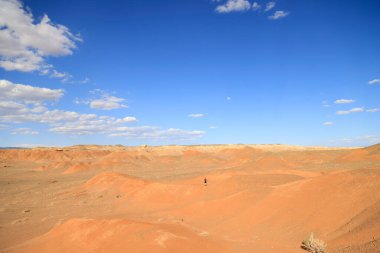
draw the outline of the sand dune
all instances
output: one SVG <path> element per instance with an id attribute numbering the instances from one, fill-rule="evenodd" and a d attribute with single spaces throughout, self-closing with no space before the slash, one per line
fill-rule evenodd
<path id="1" fill-rule="evenodd" d="M 64 174 L 76 173 L 77 172 L 85 171 L 90 169 L 90 165 L 89 165 L 85 163 L 78 163 L 80 164 L 76 164 L 71 166 L 67 169 L 64 172 Z"/>
<path id="2" fill-rule="evenodd" d="M 346 155 L 342 157 L 340 157 L 338 161 L 343 162 L 349 163 L 350 162 L 368 162 L 375 161 L 379 162 L 380 160 L 380 145 L 378 144 L 366 148 L 358 149 L 353 150 Z"/>
<path id="3" fill-rule="evenodd" d="M 76 146 L 64 148 L 43 148 L 27 150 L 0 150 L 1 175 L 0 248 L 5 252 L 126 252 L 176 252 L 305 252 L 299 247 L 302 240 L 311 232 L 328 244 L 328 252 L 380 252 L 380 145 L 357 149 L 348 149 L 270 145 L 212 145 L 204 146 L 125 147 L 121 146 Z M 208 180 L 207 187 L 203 182 L 205 176 Z"/>
<path id="4" fill-rule="evenodd" d="M 125 219 L 119 220 L 109 219 L 105 220 L 101 219 L 96 220 L 82 219 L 72 219 L 61 225 L 54 228 L 46 234 L 20 247 L 13 250 L 16 252 L 115 252 L 198 252 L 204 251 L 211 252 L 220 252 L 226 244 L 218 242 L 212 239 L 182 226 L 167 224 L 158 224 L 143 222 L 132 221 Z"/>

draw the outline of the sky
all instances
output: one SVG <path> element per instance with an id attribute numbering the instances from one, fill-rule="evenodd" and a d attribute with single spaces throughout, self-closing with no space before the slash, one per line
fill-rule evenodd
<path id="1" fill-rule="evenodd" d="M 336 146 L 367 146 L 380 142 L 380 1 L 296 0 L 261 1 L 243 0 L 154 0 L 116 1 L 0 0 L 0 146 L 30 147 L 37 146 L 65 146 L 83 144 L 116 145 L 273 144 Z"/>

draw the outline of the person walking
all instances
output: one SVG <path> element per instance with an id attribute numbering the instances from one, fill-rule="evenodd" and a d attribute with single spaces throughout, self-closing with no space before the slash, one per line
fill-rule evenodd
<path id="1" fill-rule="evenodd" d="M 205 176 L 204 181 L 204 186 L 207 186 L 207 178 Z"/>

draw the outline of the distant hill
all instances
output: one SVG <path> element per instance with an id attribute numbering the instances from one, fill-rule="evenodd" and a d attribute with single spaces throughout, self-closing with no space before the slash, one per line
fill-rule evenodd
<path id="1" fill-rule="evenodd" d="M 0 147 L 0 150 L 5 149 L 28 149 L 30 148 L 20 147 Z"/>
<path id="2" fill-rule="evenodd" d="M 366 147 L 365 149 L 372 154 L 379 154 L 380 152 L 380 143 L 370 146 Z"/>

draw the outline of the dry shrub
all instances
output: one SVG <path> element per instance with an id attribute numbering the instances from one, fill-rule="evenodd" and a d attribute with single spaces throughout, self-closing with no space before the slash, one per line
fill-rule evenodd
<path id="1" fill-rule="evenodd" d="M 324 253 L 326 248 L 326 245 L 322 240 L 315 238 L 313 233 L 311 233 L 309 237 L 306 239 L 302 241 L 301 248 L 308 251 L 312 253 Z"/>

